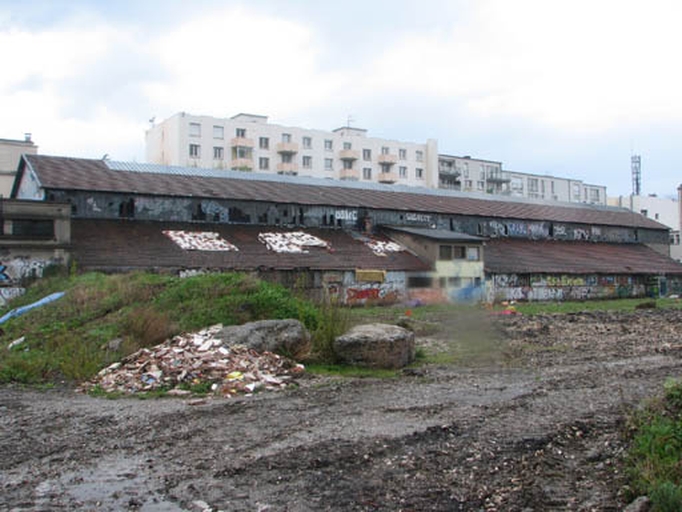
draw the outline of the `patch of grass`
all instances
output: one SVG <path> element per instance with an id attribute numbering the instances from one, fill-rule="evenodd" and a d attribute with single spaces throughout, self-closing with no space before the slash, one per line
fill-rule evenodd
<path id="1" fill-rule="evenodd" d="M 649 298 L 642 298 L 640 299 L 626 299 L 604 300 L 578 301 L 554 302 L 530 302 L 513 304 L 516 311 L 523 314 L 528 315 L 559 313 L 574 313 L 588 311 L 634 311 L 638 305 L 653 301 Z M 682 301 L 675 299 L 659 299 L 655 301 L 657 308 L 682 308 Z M 505 308 L 498 305 L 494 309 L 501 310 Z"/>
<path id="2" fill-rule="evenodd" d="M 336 357 L 334 351 L 333 345 L 335 338 L 345 333 L 350 328 L 350 309 L 330 300 L 326 300 L 319 305 L 319 316 L 316 329 L 312 333 L 312 345 L 311 349 L 310 360 L 319 363 L 331 364 L 336 362 Z"/>
<path id="3" fill-rule="evenodd" d="M 399 370 L 380 369 L 352 366 L 329 364 L 312 364 L 306 366 L 306 371 L 312 374 L 319 375 L 362 378 L 378 378 L 382 379 L 389 378 L 396 378 L 399 374 Z"/>
<path id="4" fill-rule="evenodd" d="M 628 469 L 633 497 L 637 495 L 648 495 L 652 502 L 654 511 L 682 511 L 682 380 L 668 380 L 664 385 L 665 393 L 661 399 L 652 401 L 647 407 L 631 418 L 633 435 L 628 456 Z"/>
<path id="5" fill-rule="evenodd" d="M 92 377 L 102 368 L 142 347 L 154 345 L 178 333 L 200 329 L 218 323 L 228 325 L 269 318 L 297 318 L 313 331 L 318 328 L 321 316 L 313 303 L 295 297 L 284 287 L 260 281 L 248 275 L 238 273 L 210 274 L 183 279 L 170 276 L 137 272 L 128 274 L 109 275 L 96 273 L 68 276 L 61 274 L 35 281 L 27 289 L 27 293 L 11 302 L 12 308 L 32 303 L 54 292 L 65 291 L 65 297 L 10 320 L 0 327 L 0 383 L 13 382 L 32 384 L 67 381 L 81 381 Z M 118 350 L 107 349 L 107 342 L 115 338 L 122 338 L 123 342 Z M 9 343 L 23 336 L 26 341 L 11 350 L 6 350 Z"/>

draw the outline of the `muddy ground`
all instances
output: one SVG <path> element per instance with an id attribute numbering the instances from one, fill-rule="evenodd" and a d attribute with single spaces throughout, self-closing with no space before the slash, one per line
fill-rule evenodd
<path id="1" fill-rule="evenodd" d="M 348 510 L 370 511 L 477 510 L 524 511 L 569 510 L 621 510 L 626 503 L 623 472 L 625 418 L 644 399 L 659 393 L 667 376 L 680 376 L 682 367 L 681 311 L 649 310 L 632 313 L 596 313 L 532 317 L 494 317 L 449 312 L 416 325 L 419 343 L 429 352 L 440 351 L 435 362 L 393 379 L 303 378 L 296 389 L 260 393 L 251 397 L 211 399 L 202 403 L 176 398 L 150 400 L 93 398 L 68 389 L 42 391 L 0 387 L 0 510 L 160 510 L 291 511 Z"/>

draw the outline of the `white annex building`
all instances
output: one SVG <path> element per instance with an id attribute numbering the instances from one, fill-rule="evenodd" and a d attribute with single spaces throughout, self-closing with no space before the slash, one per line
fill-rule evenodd
<path id="1" fill-rule="evenodd" d="M 23 140 L 7 139 L 0 139 L 0 197 L 9 197 L 17 170 L 18 165 L 22 154 L 37 154 L 38 148 L 31 139 L 31 133 L 26 133 Z"/>
<path id="2" fill-rule="evenodd" d="M 174 166 L 237 170 L 347 180 L 447 189 L 471 193 L 500 195 L 550 201 L 598 204 L 606 204 L 606 187 L 586 184 L 578 180 L 503 170 L 501 162 L 470 157 L 438 154 L 438 142 L 433 138 L 423 143 L 407 142 L 366 136 L 367 130 L 349 126 L 327 131 L 271 124 L 265 115 L 239 114 L 229 118 L 193 115 L 181 112 L 151 127 L 146 133 L 146 158 L 148 163 Z"/>

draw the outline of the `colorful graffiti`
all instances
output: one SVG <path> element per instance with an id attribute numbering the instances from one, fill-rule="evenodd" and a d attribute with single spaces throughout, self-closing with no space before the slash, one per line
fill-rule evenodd
<path id="1" fill-rule="evenodd" d="M 358 305 L 365 304 L 369 302 L 374 303 L 391 303 L 398 302 L 401 298 L 400 291 L 391 284 L 379 284 L 374 283 L 366 285 L 356 286 L 346 288 L 346 297 L 345 302 L 349 305 Z"/>

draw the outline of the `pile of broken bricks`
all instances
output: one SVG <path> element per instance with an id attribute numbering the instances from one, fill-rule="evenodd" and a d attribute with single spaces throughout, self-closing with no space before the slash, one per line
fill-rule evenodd
<path id="1" fill-rule="evenodd" d="M 191 394 L 191 387 L 209 383 L 212 393 L 227 396 L 252 393 L 259 390 L 283 388 L 292 383 L 293 379 L 304 371 L 304 367 L 289 359 L 270 352 L 259 352 L 240 345 L 226 346 L 215 335 L 223 328 L 219 324 L 197 332 L 181 334 L 151 348 L 143 348 L 100 371 L 96 377 L 83 387 L 88 390 L 96 387 L 106 392 L 133 393 L 166 390 L 169 395 L 185 396 Z"/>

